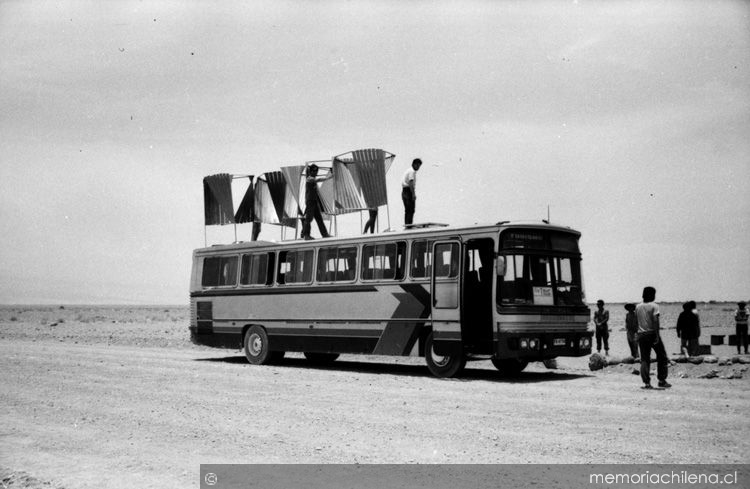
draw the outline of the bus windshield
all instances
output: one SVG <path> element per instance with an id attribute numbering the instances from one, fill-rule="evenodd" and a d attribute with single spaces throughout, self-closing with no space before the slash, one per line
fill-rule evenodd
<path id="1" fill-rule="evenodd" d="M 497 301 L 499 305 L 552 305 L 561 306 L 584 305 L 584 299 L 580 267 L 580 259 L 567 256 L 556 256 L 551 252 L 547 254 L 536 253 L 530 254 L 512 253 L 501 256 L 498 280 L 498 294 Z"/>

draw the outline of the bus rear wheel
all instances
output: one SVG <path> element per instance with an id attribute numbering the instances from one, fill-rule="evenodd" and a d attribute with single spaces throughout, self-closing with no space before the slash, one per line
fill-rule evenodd
<path id="1" fill-rule="evenodd" d="M 427 338 L 425 344 L 425 357 L 428 368 L 433 375 L 442 378 L 448 378 L 453 377 L 462 371 L 466 363 L 466 358 L 462 355 L 440 355 L 435 352 L 433 348 L 433 333 L 431 332 Z"/>
<path id="2" fill-rule="evenodd" d="M 525 360 L 515 359 L 514 358 L 508 359 L 497 359 L 493 358 L 491 360 L 496 369 L 500 371 L 503 375 L 510 376 L 514 376 L 518 375 L 527 367 L 529 362 Z"/>
<path id="3" fill-rule="evenodd" d="M 314 364 L 321 365 L 329 364 L 335 361 L 340 355 L 337 353 L 331 353 L 309 352 L 305 352 L 304 355 L 308 361 Z"/>
<path id="4" fill-rule="evenodd" d="M 269 340 L 266 331 L 261 327 L 256 325 L 249 328 L 245 335 L 244 344 L 244 353 L 250 364 L 259 365 L 266 364 L 273 360 L 275 355 L 270 350 Z"/>

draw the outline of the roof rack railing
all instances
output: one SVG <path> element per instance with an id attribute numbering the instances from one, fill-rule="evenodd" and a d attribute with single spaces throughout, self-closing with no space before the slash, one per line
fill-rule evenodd
<path id="1" fill-rule="evenodd" d="M 443 223 L 427 222 L 425 223 L 420 223 L 406 224 L 404 229 L 421 229 L 437 227 L 446 227 L 450 225 Z"/>

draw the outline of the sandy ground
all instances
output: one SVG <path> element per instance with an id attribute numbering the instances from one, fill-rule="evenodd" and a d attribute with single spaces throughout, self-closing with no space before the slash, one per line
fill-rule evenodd
<path id="1" fill-rule="evenodd" d="M 534 363 L 517 379 L 502 378 L 488 362 L 472 362 L 459 380 L 442 380 L 430 377 L 422 359 L 344 356 L 330 368 L 310 367 L 299 354 L 276 366 L 249 366 L 238 351 L 209 349 L 189 344 L 187 332 L 187 308 L 5 308 L 0 309 L 0 367 L 3 373 L 0 394 L 0 477 L 8 487 L 124 488 L 139 487 L 197 487 L 200 463 L 750 463 L 750 440 L 750 374 L 745 365 L 718 366 L 676 364 L 671 369 L 673 389 L 643 391 L 629 364 L 589 372 L 586 358 L 561 360 L 556 371 Z M 709 369 L 717 369 L 717 379 L 696 378 Z M 726 379 L 727 373 L 745 374 L 741 379 Z M 717 353 L 731 355 L 730 347 L 719 347 Z"/>

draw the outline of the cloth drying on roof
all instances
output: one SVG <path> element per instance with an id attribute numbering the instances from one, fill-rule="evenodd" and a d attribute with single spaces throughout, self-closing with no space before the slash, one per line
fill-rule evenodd
<path id="1" fill-rule="evenodd" d="M 255 221 L 263 223 L 279 224 L 280 222 L 277 213 L 273 204 L 273 200 L 271 194 L 267 181 L 261 176 L 256 181 L 254 191 L 254 205 Z"/>
<path id="2" fill-rule="evenodd" d="M 291 192 L 288 188 L 284 174 L 280 171 L 264 173 L 256 182 L 255 189 L 255 221 L 274 224 L 280 224 L 292 227 L 296 226 L 296 215 L 291 216 L 285 211 L 287 202 L 292 198 Z"/>
<path id="3" fill-rule="evenodd" d="M 335 157 L 333 161 L 334 182 L 330 197 L 332 208 L 338 214 L 366 209 L 374 209 L 382 205 L 387 205 L 386 173 L 390 167 L 395 156 L 381 149 L 364 149 L 354 151 Z M 324 202 L 329 199 L 324 197 Z"/>
<path id="4" fill-rule="evenodd" d="M 286 190 L 284 210 L 285 215 L 290 219 L 294 219 L 302 214 L 302 207 L 300 203 L 303 196 L 301 191 L 304 187 L 302 184 L 303 179 L 304 165 L 290 166 L 280 168 L 283 174 L 286 182 Z"/>
<path id="5" fill-rule="evenodd" d="M 333 161 L 333 171 L 334 175 L 333 186 L 333 191 L 336 198 L 333 200 L 335 209 L 337 213 L 350 212 L 367 208 L 366 204 L 361 191 L 361 187 L 359 183 L 359 177 L 356 166 L 335 158 Z"/>
<path id="6" fill-rule="evenodd" d="M 203 181 L 204 191 L 204 211 L 205 225 L 222 225 L 234 223 L 234 214 L 231 187 L 232 175 L 228 174 L 218 174 L 204 177 Z"/>
<path id="7" fill-rule="evenodd" d="M 375 208 L 379 206 L 387 204 L 386 174 L 395 156 L 393 154 L 386 158 L 386 152 L 380 149 L 365 149 L 363 150 L 357 150 L 352 152 L 355 170 L 358 176 L 359 184 L 365 203 L 368 208 Z"/>
<path id="8" fill-rule="evenodd" d="M 252 183 L 253 176 L 249 176 L 249 185 L 243 198 L 234 216 L 235 222 L 239 224 L 253 222 L 254 218 L 254 191 Z"/>
<path id="9" fill-rule="evenodd" d="M 327 180 L 326 180 L 318 184 L 318 191 L 321 204 L 324 213 L 331 215 L 341 213 L 336 211 L 335 200 L 335 177 Z"/>

